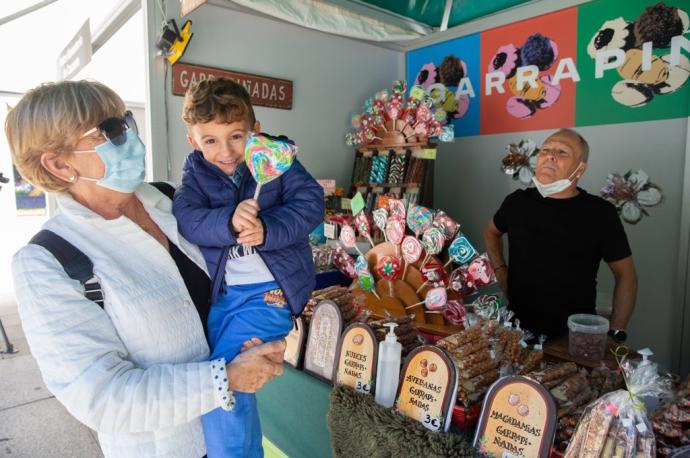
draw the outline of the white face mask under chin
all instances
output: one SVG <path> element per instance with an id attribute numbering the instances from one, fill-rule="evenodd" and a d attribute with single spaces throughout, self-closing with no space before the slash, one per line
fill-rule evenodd
<path id="1" fill-rule="evenodd" d="M 532 178 L 532 180 L 539 193 L 544 197 L 548 197 L 552 195 L 557 194 L 563 191 L 572 185 L 572 178 L 578 171 L 583 163 L 581 161 L 576 168 L 567 179 L 563 179 L 555 181 L 552 183 L 544 184 L 539 181 L 536 176 Z"/>

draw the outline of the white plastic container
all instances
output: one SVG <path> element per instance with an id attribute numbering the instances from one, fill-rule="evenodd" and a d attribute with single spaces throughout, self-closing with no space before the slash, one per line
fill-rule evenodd
<path id="1" fill-rule="evenodd" d="M 377 370 L 375 393 L 375 401 L 379 404 L 388 408 L 393 406 L 399 382 L 400 374 L 400 366 L 402 347 L 398 341 L 394 330 L 398 325 L 395 323 L 384 323 L 389 327 L 389 331 L 384 341 L 379 343 Z"/>
<path id="2" fill-rule="evenodd" d="M 609 328 L 609 320 L 601 316 L 589 314 L 575 314 L 568 317 L 569 339 L 569 353 L 574 356 L 581 357 L 593 360 L 602 360 L 605 354 L 607 341 L 607 335 Z"/>

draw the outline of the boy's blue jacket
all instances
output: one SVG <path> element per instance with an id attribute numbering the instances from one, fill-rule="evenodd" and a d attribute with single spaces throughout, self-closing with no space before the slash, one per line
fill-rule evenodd
<path id="1" fill-rule="evenodd" d="M 323 189 L 296 159 L 289 170 L 280 177 L 262 186 L 259 196 L 260 218 L 264 226 L 264 243 L 257 250 L 282 290 L 294 315 L 299 315 L 315 287 L 315 270 L 308 235 L 323 221 L 324 211 Z M 175 193 L 173 207 L 180 233 L 189 241 L 198 245 L 204 255 L 212 282 L 211 303 L 215 303 L 224 287 L 225 267 L 230 247 L 237 244 L 236 235 L 231 228 L 231 220 L 237 204 L 243 200 L 252 198 L 257 185 L 244 163 L 238 166 L 241 175 L 239 188 L 216 166 L 206 161 L 200 151 L 193 151 L 186 159 L 183 170 L 182 184 Z"/>

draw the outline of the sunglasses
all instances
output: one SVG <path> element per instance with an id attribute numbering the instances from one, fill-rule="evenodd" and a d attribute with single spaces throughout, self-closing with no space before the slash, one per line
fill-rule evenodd
<path id="1" fill-rule="evenodd" d="M 116 146 L 122 145 L 126 139 L 126 135 L 125 134 L 128 129 L 132 129 L 135 134 L 138 134 L 138 129 L 132 113 L 131 111 L 127 110 L 122 117 L 115 117 L 107 118 L 95 127 L 84 134 L 82 138 L 90 135 L 97 131 L 110 143 Z"/>

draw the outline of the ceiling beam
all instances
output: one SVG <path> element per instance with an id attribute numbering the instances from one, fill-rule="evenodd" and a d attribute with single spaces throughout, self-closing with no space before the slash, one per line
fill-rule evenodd
<path id="1" fill-rule="evenodd" d="M 108 20 L 99 26 L 99 29 L 92 34 L 92 53 L 96 53 L 124 24 L 140 10 L 141 6 L 141 0 L 122 0 L 113 10 L 108 16 Z"/>
<path id="2" fill-rule="evenodd" d="M 44 0 L 26 8 L 11 14 L 0 19 L 0 26 L 22 17 L 32 12 L 42 8 L 51 4 L 58 0 Z"/>
<path id="3" fill-rule="evenodd" d="M 445 31 L 448 27 L 452 5 L 453 5 L 453 0 L 446 0 L 442 19 L 440 27 L 440 31 Z"/>
<path id="4" fill-rule="evenodd" d="M 423 23 L 382 8 L 369 4 L 359 0 L 326 0 L 330 3 L 343 7 L 352 11 L 402 28 L 423 35 L 428 35 L 433 32 L 433 28 Z"/>

